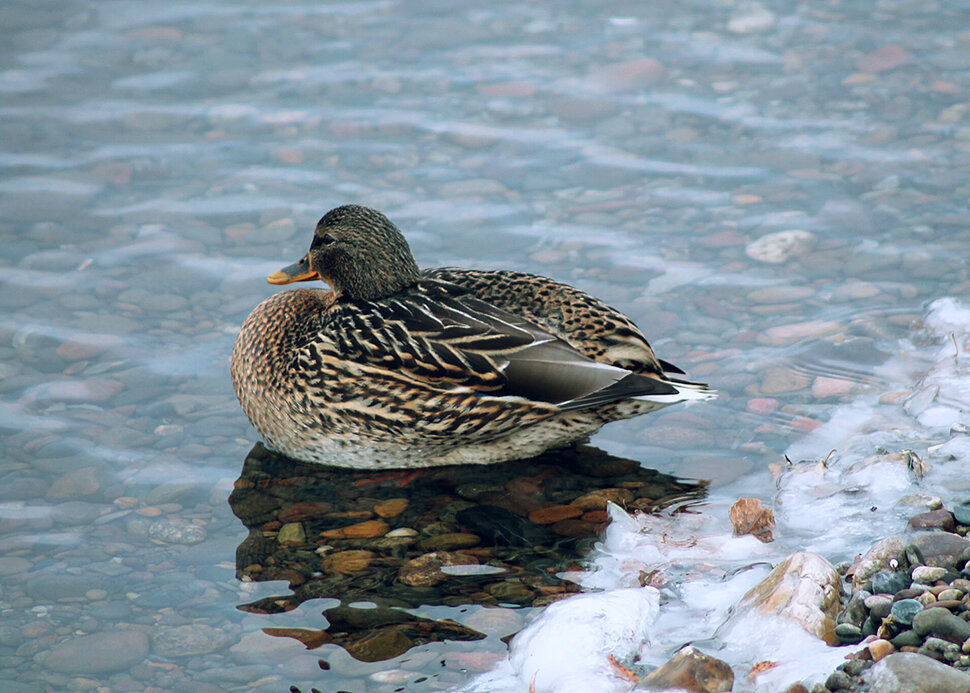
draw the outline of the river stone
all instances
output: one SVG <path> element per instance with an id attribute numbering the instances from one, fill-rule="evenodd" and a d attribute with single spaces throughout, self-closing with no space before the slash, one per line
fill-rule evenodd
<path id="1" fill-rule="evenodd" d="M 932 636 L 955 643 L 961 644 L 970 637 L 970 625 L 960 617 L 956 616 L 944 608 L 930 608 L 919 611 L 913 618 L 913 630 L 922 637 Z"/>
<path id="2" fill-rule="evenodd" d="M 903 652 L 890 654 L 878 662 L 863 675 L 868 690 L 883 693 L 966 693 L 970 688 L 970 676 L 920 654 Z"/>
<path id="3" fill-rule="evenodd" d="M 815 237 L 812 233 L 802 230 L 786 230 L 767 234 L 748 244 L 745 249 L 745 254 L 750 258 L 757 261 L 772 264 L 782 263 L 799 256 L 810 250 L 815 243 Z"/>
<path id="4" fill-rule="evenodd" d="M 924 608 L 921 602 L 915 599 L 902 599 L 892 604 L 890 612 L 896 622 L 906 626 L 912 625 L 914 617 Z"/>
<path id="5" fill-rule="evenodd" d="M 75 675 L 100 674 L 124 671 L 143 661 L 148 654 L 149 648 L 148 636 L 140 631 L 119 631 L 115 632 L 99 633 L 77 637 L 60 644 L 50 652 L 44 663 L 45 666 L 58 672 Z"/>
<path id="6" fill-rule="evenodd" d="M 964 525 L 970 525 L 970 501 L 965 501 L 961 503 L 955 504 L 952 510 L 952 513 L 957 523 Z"/>
<path id="7" fill-rule="evenodd" d="M 850 623 L 840 623 L 835 628 L 835 634 L 840 643 L 856 643 L 862 640 L 864 636 L 861 628 Z"/>
<path id="8" fill-rule="evenodd" d="M 891 560 L 895 559 L 900 563 L 905 560 L 906 550 L 906 545 L 902 538 L 894 535 L 879 541 L 875 544 L 863 555 L 855 569 L 853 577 L 853 591 L 858 590 L 878 572 L 888 567 Z"/>
<path id="9" fill-rule="evenodd" d="M 945 532 L 918 532 L 912 538 L 912 542 L 918 549 L 923 556 L 925 565 L 952 568 L 957 566 L 958 559 L 965 550 L 970 549 L 970 541 L 956 535 Z"/>
<path id="10" fill-rule="evenodd" d="M 175 627 L 161 627 L 153 631 L 151 638 L 152 653 L 164 657 L 181 657 L 208 654 L 227 647 L 235 640 L 233 636 L 206 624 L 191 624 Z"/>
<path id="11" fill-rule="evenodd" d="M 206 536 L 205 529 L 187 520 L 176 518 L 170 519 L 166 518 L 152 522 L 148 529 L 148 537 L 161 542 L 172 544 L 191 544 L 203 541 Z"/>
<path id="12" fill-rule="evenodd" d="M 940 529 L 951 533 L 955 527 L 954 517 L 952 513 L 942 508 L 936 510 L 920 513 L 911 517 L 908 522 L 910 527 L 916 529 Z"/>
<path id="13" fill-rule="evenodd" d="M 894 599 L 890 596 L 882 594 L 868 596 L 864 601 L 864 606 L 872 617 L 880 621 L 889 615 L 891 607 Z"/>
<path id="14" fill-rule="evenodd" d="M 734 672 L 726 662 L 707 655 L 694 647 L 689 645 L 680 650 L 666 663 L 643 678 L 637 688 L 658 689 L 678 689 L 698 693 L 719 693 L 731 691 L 734 683 Z"/>
<path id="15" fill-rule="evenodd" d="M 937 581 L 942 579 L 947 572 L 945 568 L 934 566 L 918 566 L 912 570 L 912 581 L 917 583 L 931 585 Z"/>
<path id="16" fill-rule="evenodd" d="M 745 594 L 740 603 L 742 607 L 753 608 L 764 614 L 776 614 L 792 619 L 801 625 L 806 631 L 832 645 L 839 642 L 835 632 L 836 618 L 840 604 L 841 578 L 833 565 L 820 555 L 810 552 L 795 552 L 779 564 L 759 583 Z"/>
<path id="17" fill-rule="evenodd" d="M 911 583 L 909 575 L 901 572 L 880 571 L 872 577 L 872 593 L 877 594 L 894 594 L 908 587 Z"/>
<path id="18" fill-rule="evenodd" d="M 35 600 L 41 602 L 53 601 L 64 599 L 84 597 L 87 591 L 100 587 L 102 583 L 98 578 L 82 575 L 56 574 L 39 576 L 27 582 L 27 593 Z"/>

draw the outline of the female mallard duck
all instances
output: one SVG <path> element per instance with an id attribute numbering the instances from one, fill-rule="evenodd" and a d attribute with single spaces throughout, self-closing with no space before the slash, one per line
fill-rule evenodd
<path id="1" fill-rule="evenodd" d="M 230 375 L 246 415 L 271 448 L 297 460 L 366 469 L 493 463 L 528 457 L 588 436 L 609 422 L 646 413 L 671 404 L 714 396 L 705 385 L 680 379 L 681 370 L 657 358 L 640 330 L 624 315 L 579 290 L 539 276 L 515 272 L 450 269 L 419 270 L 402 234 L 382 213 L 360 206 L 342 206 L 328 212 L 319 222 L 306 257 L 268 277 L 269 283 L 280 284 L 320 278 L 332 288 L 283 291 L 260 303 L 244 323 L 234 345 Z"/>

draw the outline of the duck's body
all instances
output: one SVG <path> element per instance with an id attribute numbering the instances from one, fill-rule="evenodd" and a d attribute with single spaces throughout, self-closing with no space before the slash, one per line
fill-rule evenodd
<path id="1" fill-rule="evenodd" d="M 679 369 L 658 360 L 639 329 L 627 317 L 579 290 L 542 277 L 515 272 L 438 269 L 378 280 L 359 275 L 392 269 L 383 265 L 389 254 L 374 250 L 359 234 L 392 235 L 379 242 L 397 244 L 396 229 L 379 213 L 359 207 L 342 207 L 322 218 L 308 257 L 271 278 L 276 284 L 322 276 L 336 289 L 300 289 L 278 293 L 258 306 L 244 323 L 234 346 L 231 368 L 234 387 L 247 416 L 272 449 L 299 460 L 366 469 L 493 463 L 529 457 L 590 435 L 606 423 L 644 413 L 681 401 L 712 397 L 706 386 L 678 379 Z M 369 288 L 376 282 L 386 284 L 374 293 Z M 399 260 L 402 250 L 395 245 L 392 256 Z M 346 264 L 359 263 L 354 272 L 346 271 Z"/>

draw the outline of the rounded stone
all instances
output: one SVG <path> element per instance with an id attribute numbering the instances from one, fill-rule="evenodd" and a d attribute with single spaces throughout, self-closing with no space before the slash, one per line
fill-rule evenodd
<path id="1" fill-rule="evenodd" d="M 920 635 L 924 637 L 931 636 L 954 643 L 961 644 L 970 637 L 970 624 L 943 608 L 929 608 L 918 612 L 913 618 L 913 629 Z"/>
<path id="2" fill-rule="evenodd" d="M 947 571 L 943 567 L 927 566 L 917 566 L 912 573 L 912 581 L 917 583 L 926 584 L 932 584 L 943 578 Z"/>
<path id="3" fill-rule="evenodd" d="M 840 623 L 835 628 L 835 634 L 841 643 L 857 643 L 863 639 L 863 634 L 861 628 L 850 623 Z"/>
<path id="4" fill-rule="evenodd" d="M 162 627 L 153 632 L 151 638 L 152 651 L 156 654 L 165 657 L 182 657 L 207 654 L 226 648 L 236 640 L 233 636 L 206 624 L 190 624 L 176 627 Z"/>
<path id="5" fill-rule="evenodd" d="M 872 578 L 872 594 L 894 594 L 910 586 L 910 576 L 901 572 L 879 571 Z"/>
<path id="6" fill-rule="evenodd" d="M 952 513 L 956 522 L 961 525 L 970 526 L 970 501 L 966 501 L 955 504 L 952 509 Z"/>
<path id="7" fill-rule="evenodd" d="M 907 626 L 911 625 L 916 614 L 923 610 L 923 606 L 917 599 L 902 599 L 892 604 L 890 613 L 895 621 L 900 624 Z"/>
<path id="8" fill-rule="evenodd" d="M 872 595 L 864 600 L 864 604 L 873 618 L 879 621 L 887 617 L 890 613 L 893 602 L 892 598 L 887 595 L 880 594 Z"/>
<path id="9" fill-rule="evenodd" d="M 77 637 L 60 644 L 51 651 L 45 661 L 45 666 L 58 672 L 75 675 L 100 674 L 124 671 L 143 661 L 148 654 L 149 648 L 148 635 L 139 631 L 118 631 L 120 632 L 98 633 Z"/>

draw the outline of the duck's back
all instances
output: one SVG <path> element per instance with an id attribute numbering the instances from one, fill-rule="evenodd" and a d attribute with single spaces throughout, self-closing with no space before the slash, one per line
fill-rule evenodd
<path id="1" fill-rule="evenodd" d="M 434 268 L 423 272 L 427 276 L 451 282 L 465 288 L 478 298 L 535 323 L 562 339 L 589 358 L 648 376 L 663 377 L 665 370 L 670 371 L 672 366 L 660 362 L 642 333 L 632 320 L 600 300 L 578 289 L 542 276 L 503 270 L 494 271 L 451 268 Z"/>

